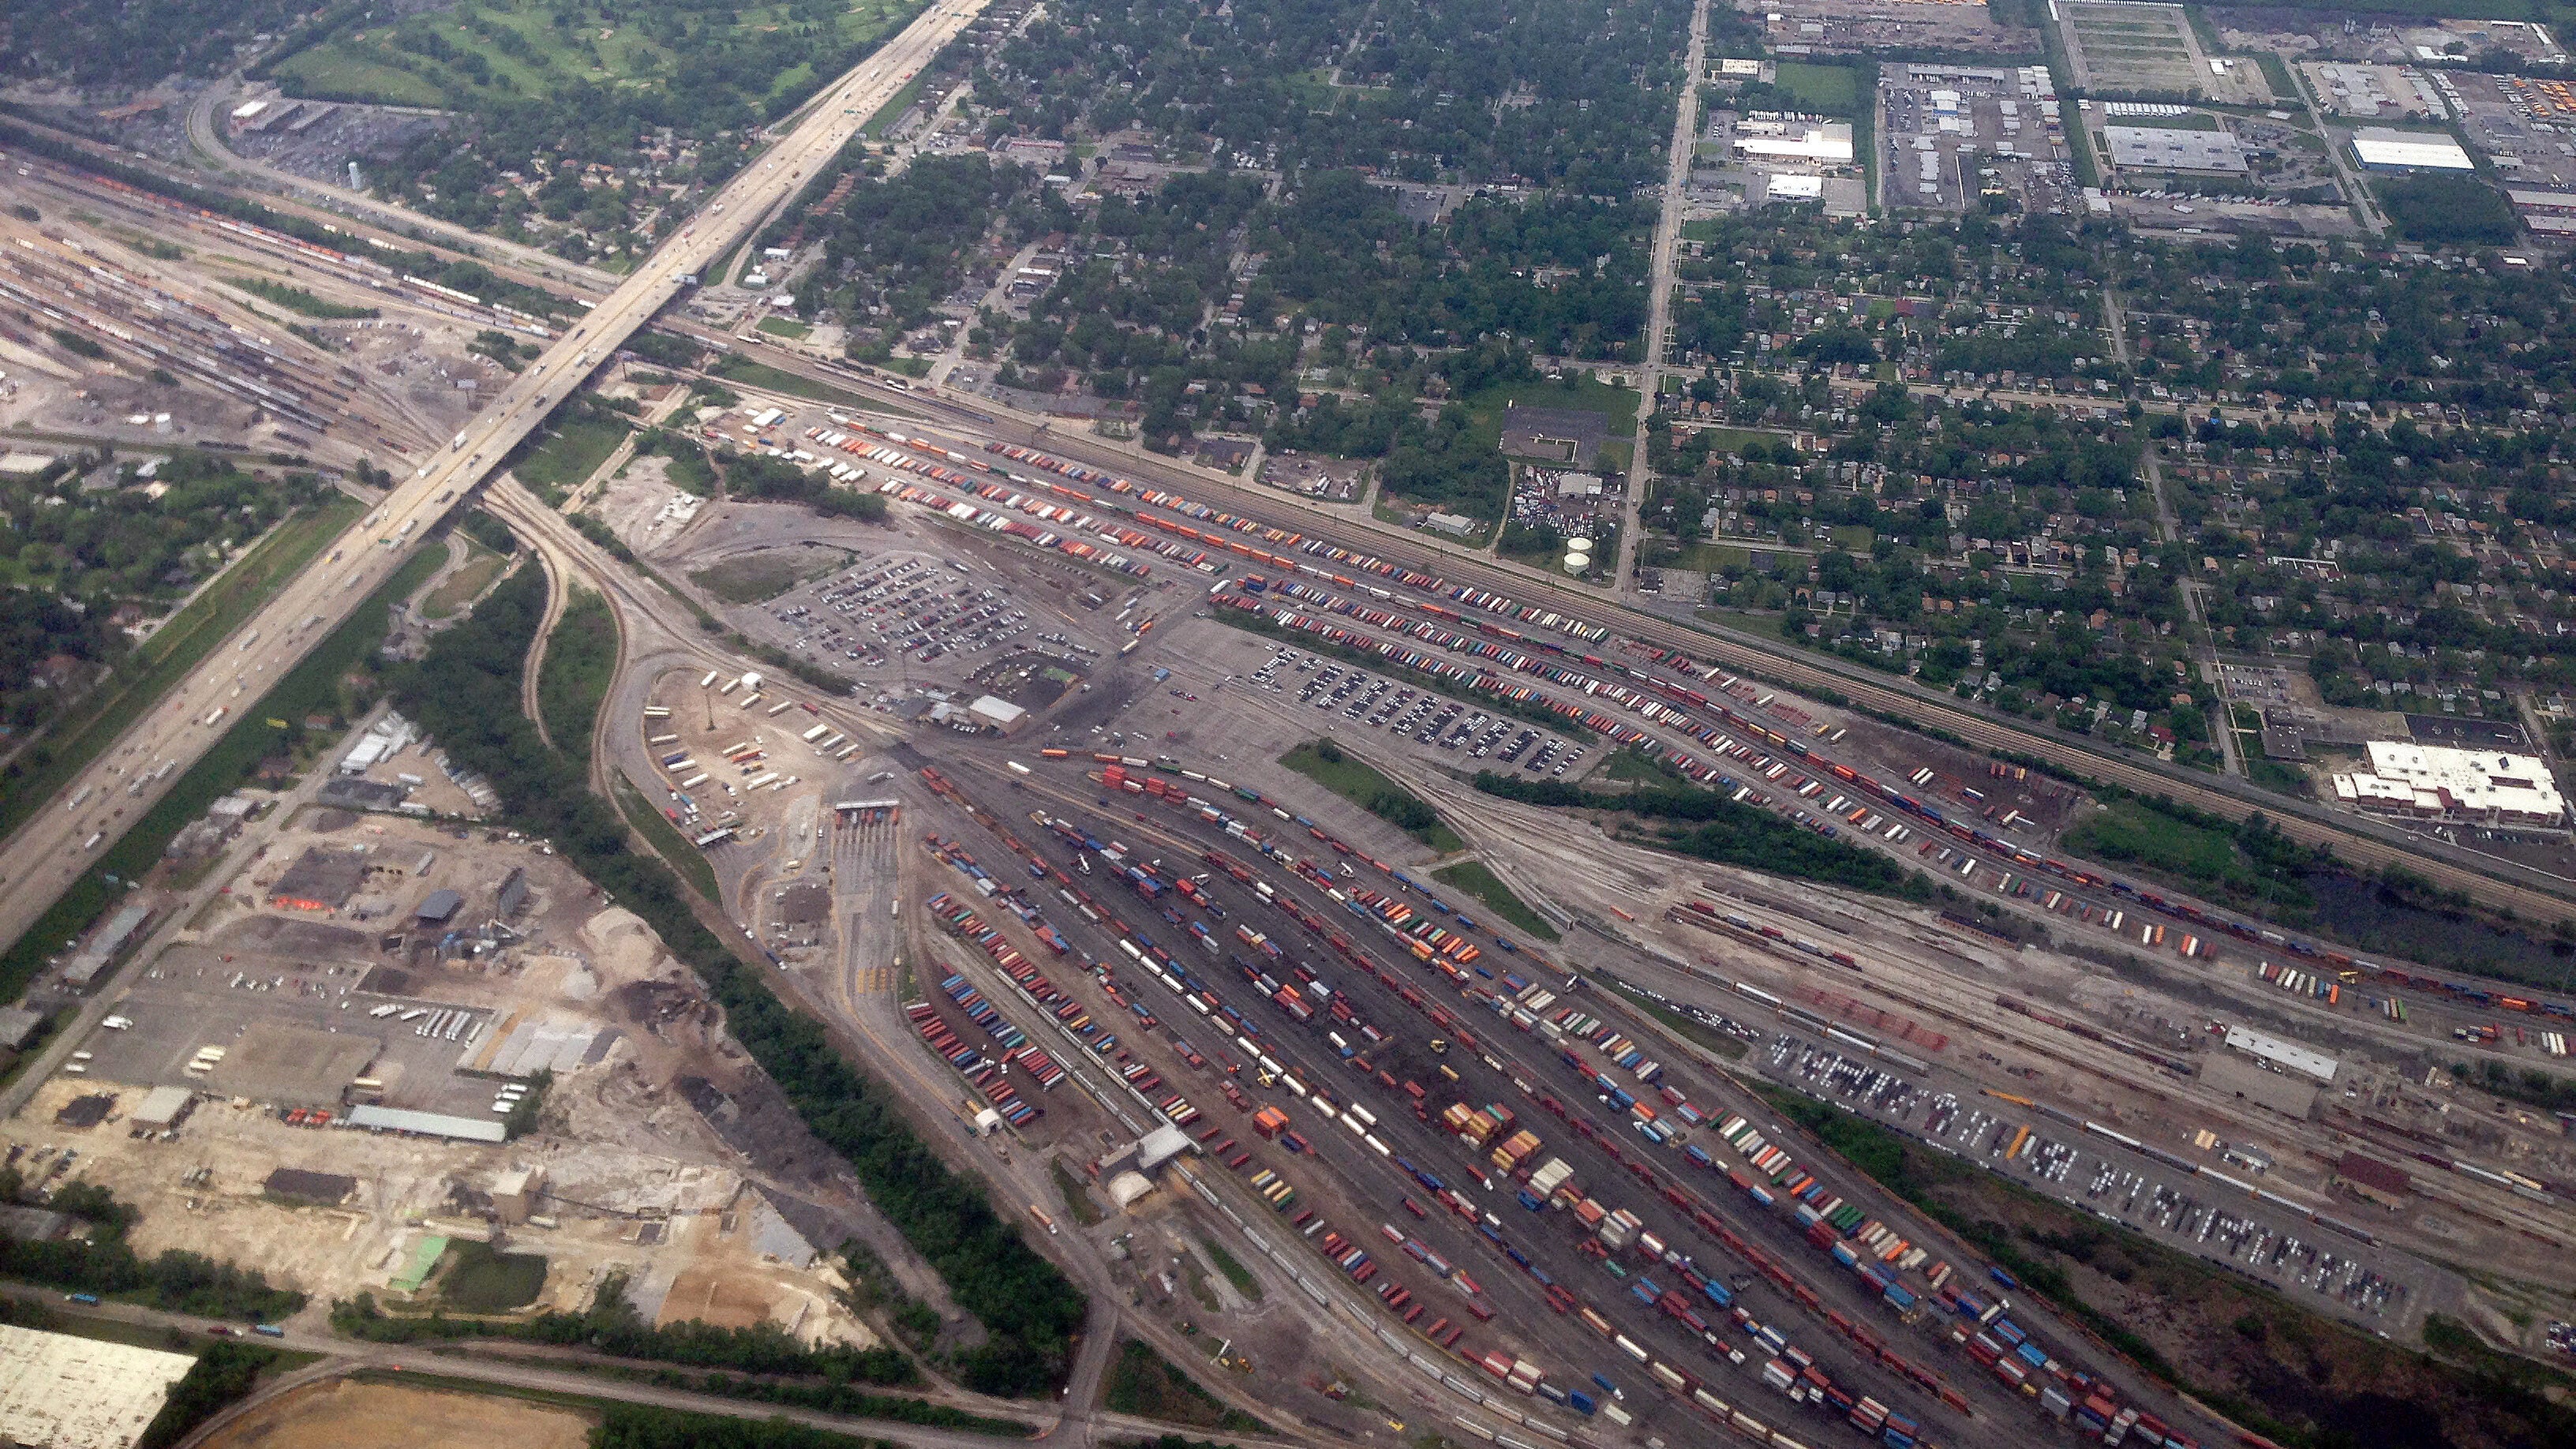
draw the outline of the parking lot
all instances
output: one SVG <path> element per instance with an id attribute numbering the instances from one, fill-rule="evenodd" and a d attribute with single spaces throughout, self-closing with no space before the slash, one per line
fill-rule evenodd
<path id="1" fill-rule="evenodd" d="M 1294 682 L 1296 703 L 1321 711 L 1338 711 L 1345 720 L 1388 731 L 1392 736 L 1475 760 L 1493 760 L 1487 768 L 1513 765 L 1528 773 L 1562 778 L 1587 757 L 1588 749 L 1547 731 L 1492 715 L 1446 696 L 1403 685 L 1351 665 L 1329 662 L 1295 649 L 1279 648 L 1247 678 L 1254 687 L 1284 694 Z"/>
<path id="2" fill-rule="evenodd" d="M 2040 1120 L 2009 1103 L 1926 1087 L 1883 1061 L 1856 1057 L 1798 1034 L 1781 1031 L 1759 1055 L 1768 1076 L 1904 1131 L 1930 1145 L 2148 1236 L 2162 1245 L 2247 1275 L 2295 1297 L 2322 1296 L 2334 1312 L 2383 1333 L 2402 1337 L 2422 1311 L 2420 1270 L 2332 1230 L 2267 1206 L 2210 1178 L 2188 1174 L 2126 1149 L 2104 1148 L 2079 1128 Z M 2251 1159 L 2239 1159 L 2225 1169 L 2232 1174 L 2261 1175 Z"/>
<path id="3" fill-rule="evenodd" d="M 1016 639 L 1028 629 L 1028 615 L 998 590 L 969 581 L 964 565 L 909 552 L 873 558 L 772 601 L 766 610 L 795 637 L 794 649 L 838 657 L 861 666 L 883 666 L 901 654 L 920 664 L 952 655 L 972 658 Z"/>

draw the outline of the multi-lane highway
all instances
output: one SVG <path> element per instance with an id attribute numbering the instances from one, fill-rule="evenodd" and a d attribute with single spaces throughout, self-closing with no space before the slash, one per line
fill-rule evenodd
<path id="1" fill-rule="evenodd" d="M 807 183 L 897 91 L 982 10 L 985 0 L 942 0 L 819 96 L 796 126 L 714 197 L 700 217 L 664 244 L 411 476 L 397 482 L 377 507 L 320 562 L 304 571 L 105 751 L 0 847 L 0 940 L 17 940 L 81 871 L 112 826 L 138 816 L 259 697 L 257 689 L 281 675 L 361 599 L 392 575 L 424 536 L 606 358 L 686 287 L 685 280 L 726 257 L 774 205 Z"/>

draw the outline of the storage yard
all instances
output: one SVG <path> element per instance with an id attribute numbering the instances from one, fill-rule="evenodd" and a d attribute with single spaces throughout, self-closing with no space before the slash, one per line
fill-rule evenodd
<path id="1" fill-rule="evenodd" d="M 442 1259 L 452 1243 L 507 1238 L 548 1265 L 534 1307 L 580 1308 L 609 1274 L 623 1275 L 648 1319 L 675 1293 L 695 1317 L 778 1324 L 812 1340 L 870 1342 L 870 1333 L 834 1296 L 843 1279 L 825 1253 L 855 1232 L 892 1239 L 839 1172 L 764 1168 L 802 1137 L 762 1082 L 746 1081 L 692 986 L 631 915 L 609 906 L 542 843 L 478 827 L 308 806 L 126 985 L 68 1064 L 2 1130 L 20 1170 L 96 1182 L 142 1210 L 137 1249 L 179 1247 L 253 1263 L 324 1302 L 365 1290 L 390 1303 L 439 1303 Z"/>

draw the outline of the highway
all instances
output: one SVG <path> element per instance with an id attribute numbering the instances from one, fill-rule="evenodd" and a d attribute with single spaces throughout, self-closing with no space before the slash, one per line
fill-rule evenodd
<path id="1" fill-rule="evenodd" d="M 715 196 L 701 216 L 670 239 L 513 381 L 432 459 L 403 480 L 319 563 L 306 569 L 81 773 L 0 846 L 0 939 L 16 941 L 82 870 L 113 825 L 138 817 L 260 697 L 249 680 L 274 681 L 399 566 L 424 537 L 624 341 L 687 287 L 683 281 L 727 256 L 774 204 L 804 185 L 855 136 L 862 124 L 982 10 L 985 0 L 942 0 L 823 92 L 796 126 Z"/>

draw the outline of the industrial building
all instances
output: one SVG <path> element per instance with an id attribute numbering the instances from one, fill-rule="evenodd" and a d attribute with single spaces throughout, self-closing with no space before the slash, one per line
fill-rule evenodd
<path id="1" fill-rule="evenodd" d="M 2365 169 L 2382 172 L 2440 171 L 2466 173 L 2473 170 L 2473 162 L 2456 140 L 2442 132 L 2403 131 L 2386 127 L 2363 127 L 2354 132 L 2351 145 L 2354 155 Z"/>
<path id="2" fill-rule="evenodd" d="M 129 1115 L 127 1121 L 134 1127 L 155 1130 L 165 1130 L 173 1128 L 183 1121 L 193 1107 L 196 1097 L 194 1091 L 182 1086 L 162 1086 L 153 1088 Z"/>
<path id="3" fill-rule="evenodd" d="M 343 908 L 364 882 L 368 867 L 367 855 L 361 851 L 331 851 L 317 846 L 306 849 L 270 889 L 268 900 L 274 908 L 314 912 L 335 912 Z"/>
<path id="4" fill-rule="evenodd" d="M 170 1389 L 197 1362 L 192 1355 L 0 1324 L 0 1442 L 63 1449 L 130 1449 L 161 1409 Z"/>
<path id="5" fill-rule="evenodd" d="M 2322 1084 L 2332 1084 L 2339 1070 L 2339 1059 L 2297 1044 L 2241 1027 L 2229 1026 L 2223 1039 L 2228 1047 L 2282 1071 L 2302 1075 Z"/>
<path id="6" fill-rule="evenodd" d="M 1758 113 L 1737 123 L 1731 145 L 1738 160 L 1786 161 L 1828 165 L 1851 165 L 1856 157 L 1851 124 Z"/>
<path id="7" fill-rule="evenodd" d="M 1015 733 L 1027 721 L 1028 713 L 1023 707 L 989 694 L 976 697 L 968 707 L 968 715 L 975 723 L 1004 735 Z"/>
<path id="8" fill-rule="evenodd" d="M 505 1124 L 497 1118 L 477 1118 L 364 1104 L 352 1107 L 344 1120 L 353 1128 L 497 1144 L 506 1140 Z"/>
<path id="9" fill-rule="evenodd" d="M 2200 172 L 2218 174 L 2247 174 L 2250 165 L 2237 139 L 2231 132 L 2190 130 L 2165 127 L 2108 125 L 2102 128 L 2113 165 L 2118 168 Z"/>
<path id="10" fill-rule="evenodd" d="M 142 904 L 129 904 L 118 910 L 91 940 L 65 967 L 63 977 L 64 984 L 74 990 L 86 990 L 105 972 L 125 949 L 139 940 L 152 911 Z"/>
<path id="11" fill-rule="evenodd" d="M 441 889 L 431 893 L 415 911 L 415 924 L 421 928 L 443 927 L 453 920 L 463 904 L 462 894 L 452 889 Z"/>
<path id="12" fill-rule="evenodd" d="M 2373 741 L 2367 744 L 2369 770 L 2331 776 L 2330 782 L 2337 802 L 2361 810 L 2419 819 L 2497 827 L 2557 829 L 2565 823 L 2566 805 L 2548 766 L 2539 758 L 2502 752 L 2422 745 L 2407 741 Z"/>
<path id="13" fill-rule="evenodd" d="M 2411 1194 L 2411 1177 L 2404 1170 L 2356 1152 L 2345 1151 L 2337 1164 L 2334 1175 L 2337 1180 L 2363 1198 L 2392 1209 L 2402 1208 L 2404 1199 Z"/>
<path id="14" fill-rule="evenodd" d="M 546 1178 L 543 1167 L 511 1166 L 496 1177 L 490 1195 L 496 1218 L 505 1225 L 524 1224 L 534 1212 L 543 1195 Z"/>

